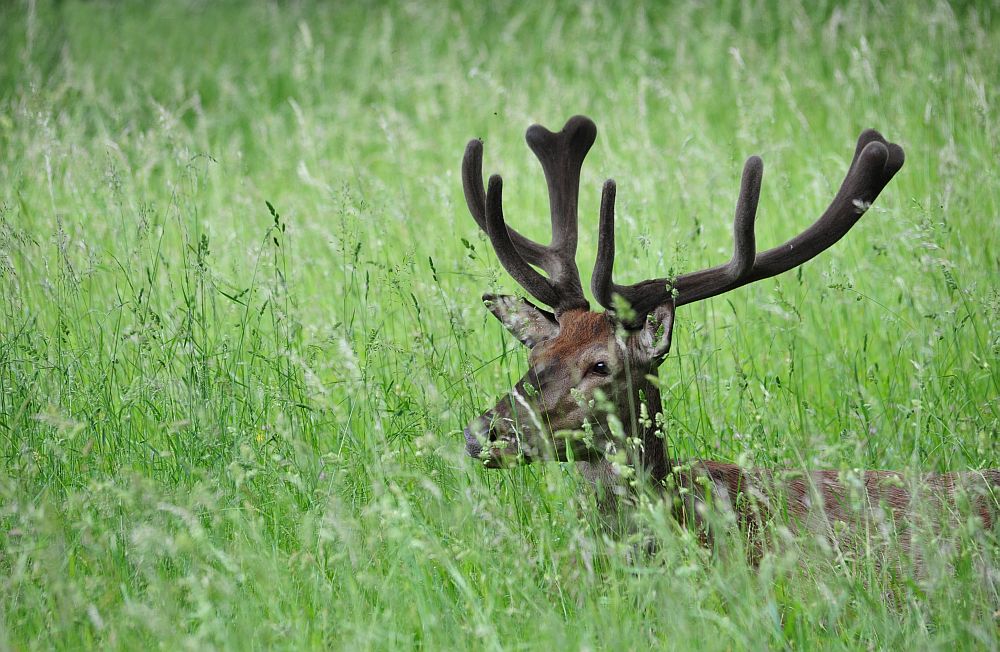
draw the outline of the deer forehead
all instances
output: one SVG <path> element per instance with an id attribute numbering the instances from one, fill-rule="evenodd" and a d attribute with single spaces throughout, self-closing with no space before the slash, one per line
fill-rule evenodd
<path id="1" fill-rule="evenodd" d="M 543 363 L 577 358 L 595 349 L 612 353 L 616 351 L 613 323 L 606 313 L 579 310 L 564 313 L 559 317 L 560 327 L 558 335 L 541 346 L 535 349 L 533 358 L 536 362 Z"/>

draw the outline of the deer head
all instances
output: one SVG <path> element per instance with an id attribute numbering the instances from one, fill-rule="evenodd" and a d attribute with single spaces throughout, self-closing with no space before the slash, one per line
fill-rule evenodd
<path id="1" fill-rule="evenodd" d="M 596 125 L 586 117 L 576 115 L 556 134 L 537 124 L 529 128 L 525 138 L 542 165 L 549 192 L 552 234 L 549 247 L 536 243 L 506 225 L 502 210 L 502 178 L 494 174 L 484 192 L 482 176 L 482 142 L 472 139 L 466 149 L 462 170 L 466 202 L 474 219 L 488 237 L 503 267 L 527 292 L 551 311 L 514 296 L 484 295 L 486 306 L 529 351 L 529 370 L 506 397 L 464 429 L 468 453 L 493 467 L 544 459 L 593 461 L 631 440 L 638 444 L 632 463 L 645 465 L 658 477 L 665 471 L 666 457 L 661 440 L 652 433 L 652 420 L 660 408 L 659 393 L 653 379 L 670 346 L 675 307 L 699 301 L 795 268 L 832 246 L 855 224 L 903 164 L 903 150 L 871 129 L 861 133 L 848 173 L 830 206 L 814 224 L 782 245 L 756 254 L 754 224 L 763 170 L 762 159 L 753 155 L 745 164 L 734 220 L 734 253 L 729 263 L 671 278 L 650 279 L 626 286 L 613 282 L 615 182 L 605 182 L 601 204 L 597 256 L 591 283 L 592 295 L 607 312 L 593 312 L 585 299 L 576 262 L 579 181 L 583 160 L 596 139 Z"/>

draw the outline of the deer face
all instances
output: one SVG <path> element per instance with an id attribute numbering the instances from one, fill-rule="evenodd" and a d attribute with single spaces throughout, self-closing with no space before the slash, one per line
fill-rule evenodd
<path id="1" fill-rule="evenodd" d="M 494 407 L 475 420 L 464 430 L 468 455 L 482 459 L 487 466 L 495 467 L 538 460 L 588 460 L 603 453 L 614 441 L 608 423 L 609 414 L 621 413 L 633 396 L 631 379 L 641 379 L 653 372 L 669 349 L 673 310 L 664 310 L 652 318 L 643 329 L 626 333 L 623 338 L 616 335 L 617 325 L 611 314 L 577 310 L 567 311 L 558 318 L 521 299 L 507 296 L 489 296 L 484 298 L 491 311 L 517 339 L 530 348 L 528 373 Z"/>

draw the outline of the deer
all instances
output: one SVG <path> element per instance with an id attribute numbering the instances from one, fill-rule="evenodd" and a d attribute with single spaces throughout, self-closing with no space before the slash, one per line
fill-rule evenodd
<path id="1" fill-rule="evenodd" d="M 507 394 L 464 429 L 466 453 L 490 469 L 547 460 L 574 461 L 598 494 L 598 509 L 613 515 L 631 501 L 640 484 L 671 496 L 671 510 L 680 527 L 694 526 L 705 543 L 712 539 L 707 517 L 709 508 L 727 512 L 752 536 L 775 513 L 788 514 L 795 529 L 821 529 L 829 538 L 878 517 L 898 529 L 904 551 L 909 545 L 908 529 L 918 506 L 931 504 L 951 512 L 964 496 L 987 532 L 997 523 L 1000 469 L 923 475 L 914 483 L 895 471 L 868 470 L 851 479 L 834 470 L 781 473 L 710 460 L 679 461 L 670 456 L 661 424 L 662 406 L 658 372 L 670 349 L 676 309 L 794 269 L 835 245 L 858 221 L 904 164 L 904 150 L 872 128 L 860 133 L 849 169 L 836 195 L 820 218 L 799 234 L 775 247 L 757 254 L 754 229 L 763 173 L 762 158 L 753 155 L 745 161 L 733 222 L 733 255 L 727 263 L 669 278 L 656 278 L 623 285 L 614 281 L 616 181 L 605 181 L 600 202 L 596 259 L 591 280 L 591 294 L 604 311 L 592 311 L 582 287 L 576 261 L 579 189 L 582 163 L 597 137 L 596 124 L 585 116 L 573 116 L 558 133 L 536 124 L 527 129 L 526 142 L 541 164 L 548 191 L 552 238 L 548 246 L 532 241 L 507 224 L 502 210 L 502 176 L 492 175 L 485 190 L 482 177 L 483 143 L 478 138 L 468 142 L 461 167 L 465 201 L 475 222 L 485 234 L 504 270 L 543 307 L 514 295 L 485 294 L 484 305 L 528 351 L 528 370 Z"/>

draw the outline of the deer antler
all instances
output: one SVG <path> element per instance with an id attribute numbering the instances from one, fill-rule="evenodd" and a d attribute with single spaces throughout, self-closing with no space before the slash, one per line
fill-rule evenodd
<path id="1" fill-rule="evenodd" d="M 505 223 L 502 210 L 502 179 L 498 174 L 490 177 L 487 192 L 483 191 L 482 168 L 482 142 L 474 139 L 468 143 L 463 160 L 462 173 L 466 202 L 475 221 L 488 236 L 502 265 L 520 285 L 538 300 L 552 307 L 557 314 L 572 309 L 588 309 L 575 260 L 577 244 L 579 182 L 583 160 L 596 139 L 596 126 L 589 118 L 576 116 L 568 120 L 561 132 L 554 133 L 539 125 L 532 125 L 526 132 L 527 143 L 541 163 L 547 184 L 550 202 L 552 240 L 550 246 L 544 246 L 525 237 Z M 533 264 L 547 273 L 547 278 L 534 269 Z"/>
<path id="2" fill-rule="evenodd" d="M 656 307 L 672 300 L 677 307 L 718 295 L 752 282 L 775 276 L 803 264 L 834 244 L 856 223 L 904 163 L 904 153 L 899 145 L 886 141 L 879 132 L 869 129 L 860 134 L 851 166 L 835 198 L 820 218 L 803 232 L 779 246 L 755 255 L 754 222 L 759 196 L 763 167 L 761 159 L 753 155 L 745 164 L 734 222 L 734 255 L 728 263 L 676 277 L 646 280 L 632 285 L 617 285 L 612 279 L 614 252 L 614 204 L 616 187 L 613 179 L 605 182 L 601 204 L 598 253 L 592 279 L 592 289 L 597 302 L 611 310 L 613 293 L 622 296 L 637 314 L 637 327 L 648 313 Z"/>

